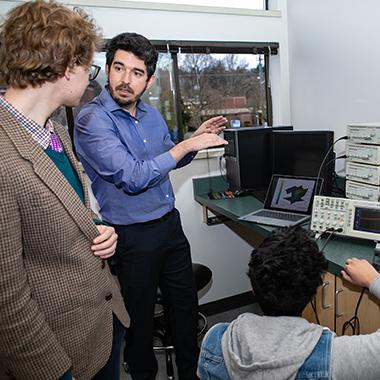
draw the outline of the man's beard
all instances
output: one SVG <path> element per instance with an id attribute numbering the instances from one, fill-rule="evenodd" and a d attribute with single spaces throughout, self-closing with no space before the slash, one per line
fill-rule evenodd
<path id="1" fill-rule="evenodd" d="M 147 84 L 141 92 L 136 95 L 133 89 L 127 84 L 121 84 L 117 86 L 116 85 L 115 92 L 108 82 L 108 86 L 111 97 L 122 107 L 126 107 L 127 108 L 132 105 L 136 104 L 138 102 L 145 91 L 147 87 Z M 121 97 L 118 96 L 116 92 L 118 90 L 127 90 L 131 95 L 135 95 L 132 99 L 125 99 Z"/>

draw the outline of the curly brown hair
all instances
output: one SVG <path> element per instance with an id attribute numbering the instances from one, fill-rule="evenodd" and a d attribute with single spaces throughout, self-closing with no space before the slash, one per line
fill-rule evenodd
<path id="1" fill-rule="evenodd" d="M 72 68 L 76 65 L 81 66 L 90 66 L 94 52 L 102 47 L 102 40 L 98 28 L 90 17 L 81 10 L 74 11 L 53 1 L 47 2 L 39 0 L 34 2 L 27 2 L 10 10 L 0 27 L 0 70 L 3 81 L 9 86 L 17 88 L 37 87 L 46 82 L 53 82 L 62 77 L 67 68 Z"/>

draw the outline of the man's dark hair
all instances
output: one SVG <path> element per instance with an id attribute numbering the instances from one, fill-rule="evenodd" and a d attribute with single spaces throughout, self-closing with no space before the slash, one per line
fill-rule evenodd
<path id="1" fill-rule="evenodd" d="M 120 49 L 132 53 L 139 58 L 144 61 L 147 68 L 148 79 L 153 75 L 155 71 L 158 58 L 158 52 L 148 39 L 141 35 L 136 33 L 123 33 L 118 35 L 109 41 L 106 47 L 106 62 L 109 67 L 113 62 L 116 51 Z"/>
<path id="2" fill-rule="evenodd" d="M 327 260 L 319 249 L 316 243 L 301 226 L 281 229 L 264 240 L 258 249 L 252 251 L 248 273 L 256 299 L 265 315 L 274 316 L 300 316 L 303 310 L 315 294 L 317 289 L 322 283 L 322 277 L 328 266 Z"/>

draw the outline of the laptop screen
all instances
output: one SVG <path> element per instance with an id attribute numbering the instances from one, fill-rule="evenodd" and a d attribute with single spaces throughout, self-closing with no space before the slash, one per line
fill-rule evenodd
<path id="1" fill-rule="evenodd" d="M 264 208 L 269 209 L 283 211 L 302 214 L 311 214 L 312 208 L 312 203 L 316 190 L 316 178 L 308 177 L 285 176 L 273 175 L 269 189 L 266 198 Z"/>

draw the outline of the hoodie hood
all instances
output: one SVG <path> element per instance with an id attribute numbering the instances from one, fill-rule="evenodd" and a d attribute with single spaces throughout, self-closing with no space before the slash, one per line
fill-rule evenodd
<path id="1" fill-rule="evenodd" d="M 277 317 L 261 316 L 249 313 L 244 313 L 231 323 L 222 338 L 222 347 L 224 359 L 231 379 L 248 380 L 264 379 L 281 380 L 294 379 L 299 369 L 313 350 L 322 334 L 323 327 L 318 325 L 309 323 L 305 319 L 297 317 Z"/>

